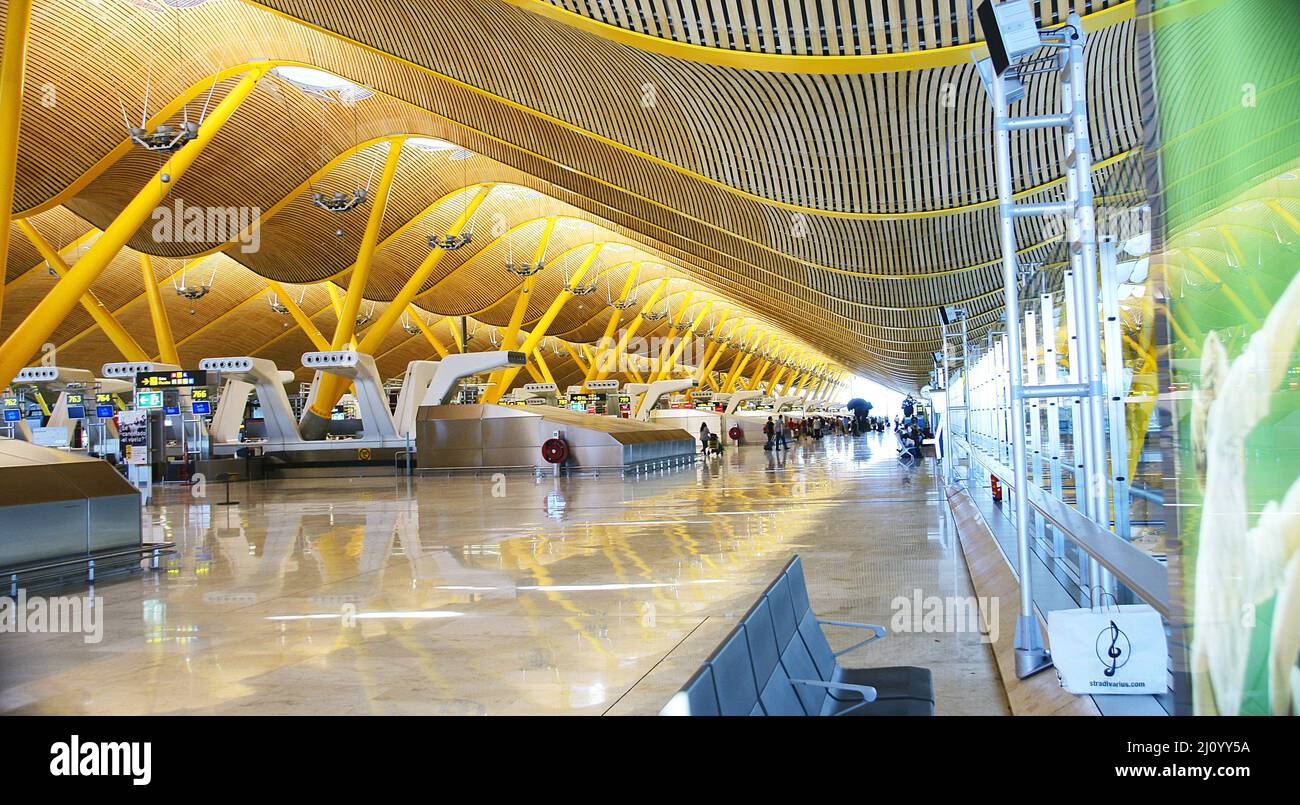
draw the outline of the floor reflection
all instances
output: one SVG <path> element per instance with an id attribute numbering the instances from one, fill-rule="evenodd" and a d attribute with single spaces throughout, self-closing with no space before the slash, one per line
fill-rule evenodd
<path id="1" fill-rule="evenodd" d="M 971 594 L 930 467 L 903 468 L 894 459 L 893 446 L 874 435 L 798 443 L 786 454 L 741 447 L 697 466 L 625 476 L 611 473 L 562 478 L 522 475 L 442 478 L 297 480 L 235 485 L 239 506 L 223 507 L 172 488 L 148 511 L 153 534 L 180 546 L 161 572 L 98 587 L 105 600 L 105 638 L 92 647 L 69 635 L 0 635 L 0 711 L 35 713 L 395 713 L 457 714 L 655 712 L 745 611 L 791 554 L 804 555 L 814 606 L 823 616 L 887 624 L 894 596 Z M 934 668 L 941 712 L 1004 712 L 1005 708 L 987 647 L 970 634 L 895 635 L 855 660 L 862 664 L 920 663 Z"/>

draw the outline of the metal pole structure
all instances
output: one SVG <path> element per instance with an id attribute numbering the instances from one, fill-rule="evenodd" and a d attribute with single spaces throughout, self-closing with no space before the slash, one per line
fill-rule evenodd
<path id="1" fill-rule="evenodd" d="M 1018 277 L 1014 223 L 1011 154 L 1005 79 L 995 75 L 992 82 L 995 123 L 995 152 L 999 205 L 1004 303 L 1007 330 L 1008 390 L 1010 394 L 1012 467 L 1014 475 L 1014 502 L 1020 593 L 1020 603 L 1015 636 L 1015 663 L 1017 676 L 1022 679 L 1051 666 L 1050 655 L 1045 648 L 1041 628 L 1033 609 L 1031 555 L 1029 540 L 1025 420 L 1021 395 L 1023 379 L 1018 291 Z"/>
<path id="2" fill-rule="evenodd" d="M 1049 480 L 1051 495 L 1060 501 L 1063 495 L 1060 430 L 1060 401 L 1053 398 L 1046 401 L 1049 472 Z M 1043 294 L 1040 298 L 1040 315 L 1044 353 L 1043 367 L 1045 384 L 1057 383 L 1056 328 L 1052 294 Z M 1065 540 L 1063 531 L 1053 526 L 1053 555 L 1059 562 L 1065 558 Z"/>
<path id="3" fill-rule="evenodd" d="M 1074 483 L 1075 505 L 1081 512 L 1088 513 L 1088 485 L 1091 481 L 1086 467 L 1087 442 L 1082 437 L 1087 428 L 1081 396 L 1074 396 L 1071 400 L 1071 473 Z M 1072 384 L 1079 383 L 1083 376 L 1082 368 L 1086 360 L 1080 343 L 1077 277 L 1079 272 L 1072 268 L 1064 271 L 1065 307 L 1067 334 L 1067 381 Z M 1080 549 L 1078 553 L 1078 576 L 1080 584 L 1091 587 L 1092 582 L 1089 556 Z M 1068 183 L 1072 188 L 1073 178 Z"/>
<path id="4" fill-rule="evenodd" d="M 973 399 L 968 338 L 969 330 L 967 317 L 963 316 L 961 333 L 962 345 L 962 361 L 963 397 L 966 408 L 963 419 L 963 426 L 964 436 L 968 446 L 971 442 L 971 430 Z M 974 482 L 974 458 L 967 454 L 967 473 L 968 485 Z"/>
<path id="5" fill-rule="evenodd" d="M 945 485 L 953 481 L 954 458 L 952 444 L 952 409 L 950 388 L 951 384 L 950 377 L 949 354 L 950 348 L 947 329 L 946 325 L 941 325 L 941 331 L 943 342 L 943 354 L 942 372 L 944 391 L 944 401 L 945 407 L 942 426 L 943 430 L 944 479 Z"/>
<path id="6" fill-rule="evenodd" d="M 1101 289 L 1105 355 L 1104 368 L 1107 403 L 1110 424 L 1109 436 L 1115 531 L 1122 539 L 1131 540 L 1130 509 L 1130 491 L 1131 481 L 1128 477 L 1128 442 L 1125 418 L 1124 399 L 1127 392 L 1124 381 L 1123 351 L 1119 311 L 1116 244 L 1112 241 L 1100 244 L 1099 253 L 1102 285 Z"/>
<path id="7" fill-rule="evenodd" d="M 1041 486 L 1045 473 L 1041 466 L 1042 455 L 1041 398 L 1035 397 L 1029 399 L 1029 439 L 1030 445 L 1029 482 L 1036 487 Z M 1029 307 L 1024 313 L 1024 330 L 1029 370 L 1028 379 L 1031 386 L 1039 384 L 1040 380 L 1036 318 L 1033 308 Z M 1041 544 L 1045 539 L 1045 527 L 1043 518 L 1034 516 L 1034 537 Z"/>
<path id="8" fill-rule="evenodd" d="M 1079 379 L 1089 385 L 1090 393 L 1084 400 L 1088 454 L 1091 460 L 1088 468 L 1089 515 L 1096 522 L 1107 528 L 1110 521 L 1107 497 L 1104 412 L 1102 406 L 1101 345 L 1098 311 L 1097 248 L 1088 121 L 1084 53 L 1085 40 L 1080 19 L 1072 13 L 1068 21 L 1074 30 L 1069 35 L 1069 50 L 1062 53 L 1062 70 L 1067 72 L 1068 80 L 1063 88 L 1070 108 L 1071 126 L 1067 139 L 1069 172 L 1073 179 L 1074 220 L 1069 244 L 1072 255 L 1078 254 L 1078 286 L 1081 317 L 1078 321 L 1081 349 L 1086 358 L 1086 374 Z M 1090 581 L 1090 587 L 1101 586 L 1107 592 L 1113 592 L 1113 577 L 1094 560 L 1089 565 L 1096 574 Z"/>

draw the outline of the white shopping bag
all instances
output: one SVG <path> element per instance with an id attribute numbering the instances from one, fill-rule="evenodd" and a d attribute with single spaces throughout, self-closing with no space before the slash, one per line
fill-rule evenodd
<path id="1" fill-rule="evenodd" d="M 1160 694 L 1166 692 L 1168 683 L 1166 634 L 1159 614 L 1148 605 L 1110 605 L 1092 609 L 1057 610 L 1048 613 L 1048 634 L 1051 654 L 1062 687 L 1074 694 Z"/>

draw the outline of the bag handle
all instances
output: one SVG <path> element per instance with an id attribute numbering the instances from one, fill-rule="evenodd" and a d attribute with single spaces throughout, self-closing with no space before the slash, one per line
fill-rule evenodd
<path id="1" fill-rule="evenodd" d="M 1108 591 L 1101 585 L 1095 585 L 1088 588 L 1090 600 L 1092 600 L 1092 592 L 1095 590 L 1100 590 L 1101 594 L 1098 598 L 1099 601 L 1104 602 L 1106 598 L 1110 598 L 1112 606 L 1116 612 L 1120 611 L 1117 599 L 1114 595 Z M 1099 609 L 1106 611 L 1106 605 L 1103 603 L 1098 606 L 1092 606 L 1091 603 L 1089 609 L 1095 611 Z"/>

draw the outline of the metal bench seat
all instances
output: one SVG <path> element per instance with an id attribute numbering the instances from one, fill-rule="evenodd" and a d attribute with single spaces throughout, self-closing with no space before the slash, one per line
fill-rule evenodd
<path id="1" fill-rule="evenodd" d="M 814 716 L 934 715 L 934 698 L 930 670 L 916 667 L 843 668 L 836 658 L 885 636 L 883 627 L 845 622 L 818 620 L 811 610 L 800 559 L 796 555 L 693 676 L 660 713 L 664 715 L 759 715 Z M 868 636 L 844 651 L 833 653 L 821 629 L 826 625 L 853 628 L 868 632 Z"/>

